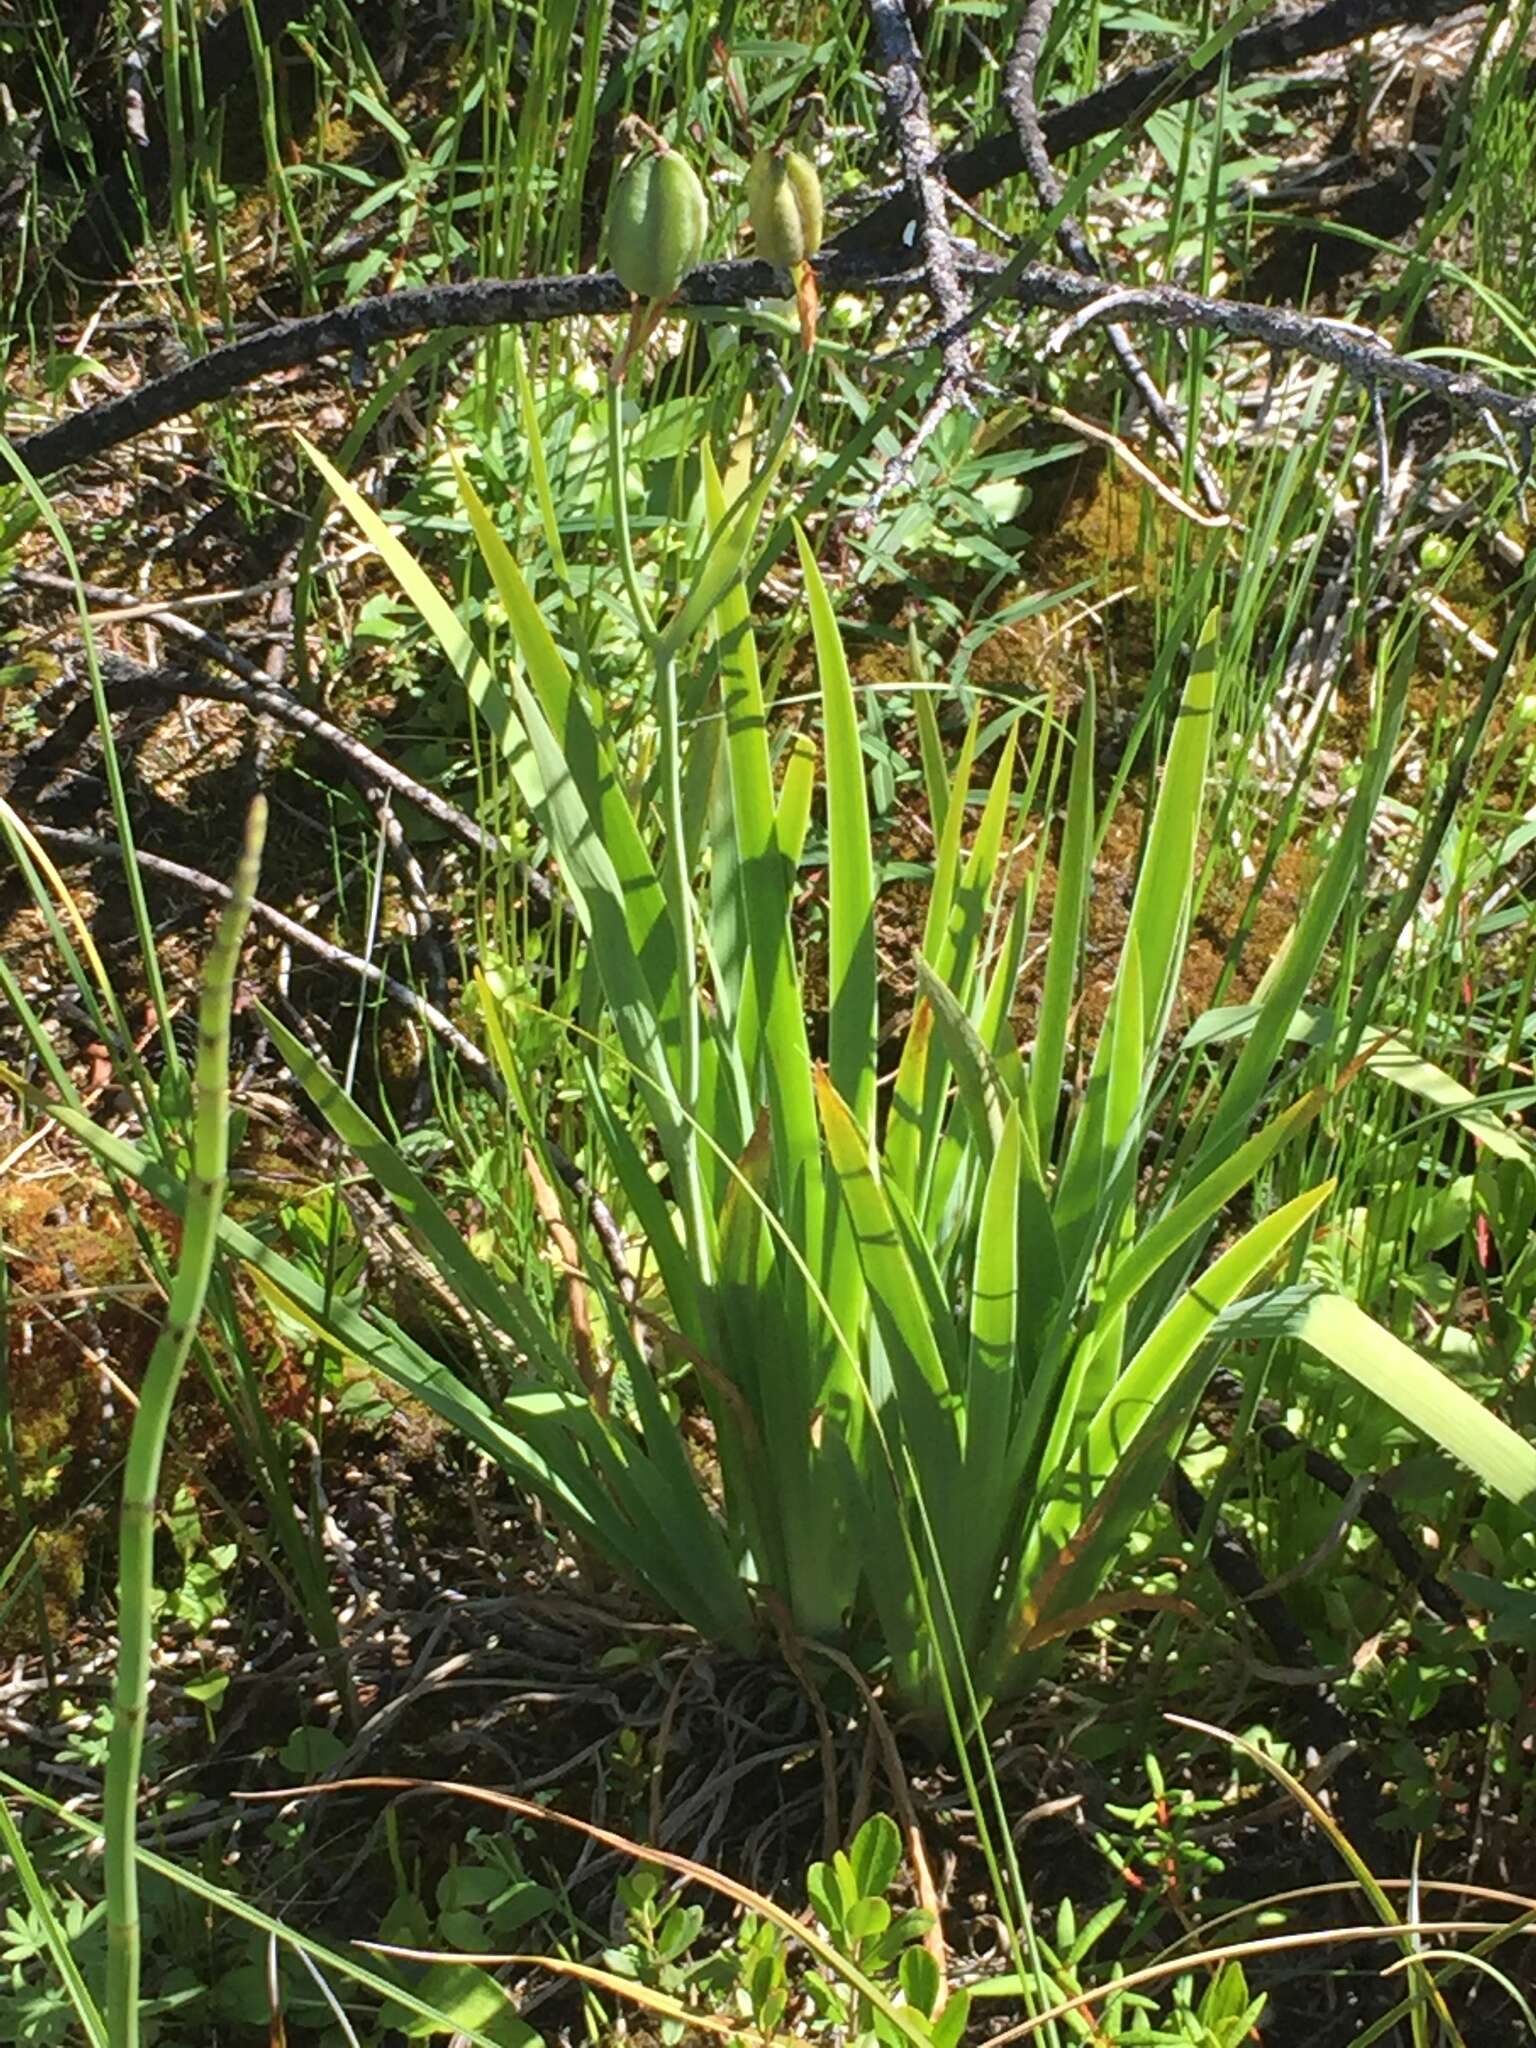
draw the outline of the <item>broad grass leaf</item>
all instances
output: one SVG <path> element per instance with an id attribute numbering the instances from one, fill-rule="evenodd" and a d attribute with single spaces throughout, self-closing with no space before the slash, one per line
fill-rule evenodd
<path id="1" fill-rule="evenodd" d="M 1326 1292 L 1313 1295 L 1296 1307 L 1289 1324 L 1297 1338 L 1394 1410 L 1421 1433 L 1465 1464 L 1484 1484 L 1529 1513 L 1536 1513 L 1536 1448 L 1442 1371 L 1376 1322 L 1346 1296 Z"/>
<path id="2" fill-rule="evenodd" d="M 875 885 L 870 822 L 859 720 L 846 656 L 826 585 L 805 536 L 797 528 L 796 539 L 805 580 L 822 695 L 828 841 L 829 940 L 828 945 L 828 1064 L 832 1085 L 859 1123 L 867 1128 L 872 1118 L 876 1078 L 877 966 L 874 923 Z"/>

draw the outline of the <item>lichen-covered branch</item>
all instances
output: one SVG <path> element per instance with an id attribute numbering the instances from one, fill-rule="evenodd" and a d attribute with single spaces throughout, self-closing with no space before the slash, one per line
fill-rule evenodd
<path id="1" fill-rule="evenodd" d="M 916 215 L 915 247 L 922 264 L 929 295 L 942 327 L 941 376 L 912 438 L 890 465 L 863 515 L 867 524 L 881 500 L 911 479 L 917 453 L 957 402 L 967 404 L 974 375 L 969 342 L 970 295 L 959 273 L 956 246 L 950 230 L 940 151 L 934 136 L 917 46 L 902 0 L 868 0 L 868 10 L 882 76 L 887 119 L 897 145 L 905 186 Z"/>
<path id="2" fill-rule="evenodd" d="M 107 450 L 201 404 L 223 397 L 274 371 L 315 361 L 326 354 L 431 331 L 533 324 L 585 313 L 623 312 L 629 300 L 611 272 L 578 277 L 483 282 L 397 292 L 309 318 L 290 320 L 219 349 L 125 396 L 79 413 L 16 444 L 16 453 L 40 477 Z M 1238 300 L 1216 299 L 1171 287 L 1124 290 L 1046 264 L 1029 264 L 1008 289 L 1018 304 L 1067 312 L 1084 326 L 1103 316 L 1131 325 L 1207 330 L 1230 340 L 1258 342 L 1282 355 L 1301 354 L 1336 366 L 1366 387 L 1425 392 L 1463 414 L 1486 414 L 1513 428 L 1527 443 L 1536 429 L 1536 396 L 1523 396 L 1441 364 L 1409 358 L 1336 322 Z M 823 295 L 852 291 L 895 297 L 928 291 L 922 265 L 893 260 L 890 250 L 836 252 L 818 266 Z M 678 302 L 697 307 L 744 306 L 749 299 L 788 295 L 784 281 L 765 264 L 737 260 L 703 266 L 683 282 Z M 968 288 L 998 279 L 1000 266 L 970 261 L 959 267 Z"/>

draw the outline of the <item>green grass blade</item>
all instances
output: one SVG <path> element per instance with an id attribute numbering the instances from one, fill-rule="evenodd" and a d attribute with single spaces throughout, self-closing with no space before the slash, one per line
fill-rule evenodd
<path id="1" fill-rule="evenodd" d="M 928 1096 L 926 1079 L 936 1023 L 933 1004 L 919 994 L 903 1044 L 885 1135 L 884 1170 L 892 1183 L 900 1186 L 910 1202 L 916 1203 L 924 1158 L 938 1141 L 943 1103 L 940 1097 L 930 1118 L 924 1111 Z"/>
<path id="2" fill-rule="evenodd" d="M 1407 682 L 1408 647 L 1396 671 L 1401 684 L 1392 691 L 1343 828 L 1278 963 L 1265 980 L 1262 1005 L 1199 1146 L 1189 1175 L 1194 1179 L 1227 1154 L 1261 1098 L 1279 1052 L 1319 968 L 1352 889 L 1358 886 L 1371 830 L 1394 758 Z"/>
<path id="3" fill-rule="evenodd" d="M 781 780 L 777 811 L 777 830 L 779 847 L 790 877 L 795 876 L 802 855 L 810 820 L 814 793 L 817 756 L 814 742 L 806 734 L 795 734 L 790 742 Z"/>
<path id="4" fill-rule="evenodd" d="M 1149 1226 L 1113 1266 L 1099 1304 L 1099 1314 L 1108 1316 L 1127 1308 L 1155 1274 L 1224 1209 L 1254 1178 L 1279 1149 L 1316 1117 L 1327 1098 L 1322 1091 L 1314 1091 L 1273 1120 Z"/>
<path id="5" fill-rule="evenodd" d="M 1194 1360 L 1217 1318 L 1282 1251 L 1332 1191 L 1327 1182 L 1286 1204 L 1248 1232 L 1202 1275 L 1141 1347 L 1091 1418 L 1076 1418 L 1070 1397 L 1061 1401 L 1037 1472 L 1041 1508 L 1018 1555 L 1004 1626 L 987 1667 L 992 1685 L 1008 1688 L 1010 1660 L 1027 1644 L 1042 1645 L 1055 1637 L 1098 1589 L 1136 1522 L 1146 1513 L 1160 1486 L 1170 1441 L 1191 1413 L 1201 1379 Z"/>
<path id="6" fill-rule="evenodd" d="M 76 1963 L 69 1938 L 60 1923 L 47 1888 L 4 1799 L 0 1797 L 0 1841 L 31 1912 L 42 1933 L 44 1947 L 90 2048 L 108 2048 L 108 2028 Z"/>
<path id="7" fill-rule="evenodd" d="M 548 1368 L 558 1369 L 561 1354 L 530 1300 L 518 1289 L 506 1290 L 466 1246 L 460 1231 L 400 1153 L 301 1040 L 262 1006 L 258 1006 L 262 1021 L 291 1072 L 335 1134 L 388 1195 L 404 1223 L 416 1235 L 459 1302 L 495 1330 L 513 1338 L 526 1355 Z"/>
<path id="8" fill-rule="evenodd" d="M 951 799 L 951 779 L 946 770 L 933 693 L 923 683 L 921 651 L 913 628 L 910 638 L 915 682 L 913 704 L 918 735 L 920 759 L 930 828 L 941 845 L 949 831 L 949 811 Z M 977 721 L 973 718 L 969 732 L 974 735 Z"/>
<path id="9" fill-rule="evenodd" d="M 955 1410 L 956 1401 L 921 1288 L 909 1262 L 900 1229 L 888 1203 L 865 1134 L 826 1074 L 817 1072 L 817 1093 L 829 1154 L 842 1201 L 851 1220 L 863 1272 L 893 1355 L 909 1363 L 913 1371 L 897 1383 L 902 1399 L 923 1392 L 947 1412 Z"/>
<path id="10" fill-rule="evenodd" d="M 1331 1194 L 1333 1183 L 1326 1182 L 1297 1196 L 1250 1229 L 1200 1276 L 1137 1352 L 1090 1422 L 1086 1433 L 1084 1465 L 1095 1482 L 1106 1481 L 1137 1434 L 1170 1394 L 1218 1315 L 1248 1289 Z"/>
<path id="11" fill-rule="evenodd" d="M 1013 770 L 1017 752 L 1017 723 L 1008 726 L 983 811 L 942 931 L 930 953 L 925 939 L 924 953 L 941 979 L 969 1006 L 971 978 L 984 931 L 1001 887 L 1000 865 L 1002 845 L 1013 794 Z"/>
<path id="12" fill-rule="evenodd" d="M 736 868 L 749 947 L 753 1003 L 743 1002 L 742 1065 L 750 1077 L 764 1064 L 772 1078 L 766 1096 L 773 1112 L 775 1169 L 788 1225 L 805 1244 L 814 1264 L 819 1240 L 819 1145 L 806 1023 L 790 923 L 797 856 L 782 836 L 774 794 L 766 710 L 747 594 L 738 580 L 721 592 L 715 614 L 732 815 L 737 842 Z M 786 778 L 785 801 L 792 806 L 809 805 L 808 762 L 798 750 L 792 764 L 794 791 Z M 724 508 L 723 488 L 711 464 L 705 471 L 706 503 L 712 515 Z M 792 839 L 794 810 L 786 815 L 785 832 Z"/>
<path id="13" fill-rule="evenodd" d="M 1160 1043 L 1174 1001 L 1183 960 L 1198 853 L 1220 661 L 1221 616 L 1213 610 L 1204 621 L 1176 718 L 1126 932 L 1127 957 L 1134 941 L 1144 990 L 1143 1046 L 1150 1052 Z"/>
<path id="14" fill-rule="evenodd" d="M 355 487 L 321 452 L 298 434 L 296 441 L 364 535 L 371 542 L 400 587 L 434 635 L 502 751 L 511 759 L 518 751 L 521 738 L 510 700 L 476 648 L 467 627 L 408 549 Z"/>
<path id="15" fill-rule="evenodd" d="M 1496 1107 L 1417 1052 L 1399 1035 L 1367 1024 L 1359 1034 L 1366 1069 L 1430 1105 L 1440 1115 L 1452 1120 L 1497 1157 L 1529 1167 L 1536 1166 L 1536 1146 L 1521 1128 L 1504 1120 Z M 1205 1012 L 1183 1039 L 1185 1050 L 1249 1036 L 1263 1012 L 1262 1003 L 1226 1006 Z M 1330 1011 L 1306 1004 L 1294 1014 L 1284 1033 L 1284 1041 L 1324 1049 L 1340 1036 L 1339 1019 Z"/>
<path id="16" fill-rule="evenodd" d="M 1023 1125 L 1017 1108 L 1011 1109 L 1003 1125 L 980 1205 L 968 1315 L 968 1352 L 964 1401 L 965 1473 L 976 1528 L 983 1542 L 1000 1543 L 1008 1521 L 1000 1489 L 1019 1380 L 1023 1345 L 1021 1295 L 1028 1280 L 1022 1262 L 1023 1236 L 1020 1228 L 1019 1201 L 1023 1169 Z M 960 1588 L 954 1588 L 957 1607 L 961 1602 Z"/>
<path id="17" fill-rule="evenodd" d="M 958 837 L 964 813 L 970 751 L 964 748 L 951 794 L 945 847 L 941 847 L 938 889 L 948 902 L 942 925 L 930 910 L 922 956 L 933 976 L 969 1015 L 973 1001 L 973 984 L 982 938 L 1001 886 L 1000 854 L 1011 802 L 1017 725 L 1010 724 L 994 771 L 986 802 L 958 882 L 951 889 L 948 877 L 949 833 L 953 833 L 953 857 L 958 858 Z M 920 1076 L 914 1071 L 898 1074 L 892 1122 L 912 1128 L 920 1140 L 919 1158 L 911 1173 L 918 1203 L 935 1235 L 960 1161 L 957 1146 L 944 1133 L 945 1094 L 951 1066 L 942 1041 L 917 1047 L 921 1057 L 921 1094 L 914 1093 Z M 903 1186 L 909 1172 L 900 1152 Z"/>
<path id="18" fill-rule="evenodd" d="M 1028 918 L 1017 901 L 1008 908 L 1004 925 L 991 962 L 990 972 L 976 1017 L 975 1031 L 994 1061 L 999 1077 L 1010 1098 L 1019 1105 L 1033 1149 L 1038 1153 L 1040 1148 L 1028 1067 L 1020 1050 L 1013 1018 L 1028 933 Z"/>
<path id="19" fill-rule="evenodd" d="M 481 2032 L 477 2027 L 451 2018 L 393 1979 L 379 1976 L 346 1951 L 334 1950 L 274 1918 L 236 1892 L 216 1885 L 190 1864 L 163 1857 L 141 1848 L 136 1852 L 140 1867 L 200 1901 L 205 1907 L 252 1926 L 279 1943 L 324 1964 L 329 1971 L 378 1997 L 384 2003 L 404 2007 L 419 2019 L 433 2024 L 439 2033 L 457 2032 L 464 2041 L 476 2044 L 476 2048 L 507 2048 L 505 2038 Z M 88 1846 L 99 1836 L 99 1823 L 51 1800 L 32 1787 L 0 1771 L 0 1787 L 47 1814 L 58 1826 L 74 1830 Z"/>
<path id="20" fill-rule="evenodd" d="M 1536 1448 L 1438 1368 L 1420 1356 L 1343 1295 L 1325 1292 L 1302 1303 L 1290 1318 L 1293 1332 L 1301 1341 L 1393 1409 L 1432 1442 L 1449 1451 L 1491 1489 L 1529 1513 L 1536 1512 Z"/>
<path id="21" fill-rule="evenodd" d="M 970 1122 L 973 1152 L 982 1170 L 990 1170 L 1012 1101 L 998 1064 L 955 996 L 920 955 L 916 962 L 919 991 L 932 1012 L 935 1034 L 958 1083 L 960 1101 Z"/>
<path id="22" fill-rule="evenodd" d="M 827 589 L 807 540 L 797 528 L 796 538 L 805 581 L 822 692 L 829 854 L 829 1069 L 832 1085 L 862 1129 L 871 1127 L 876 1083 L 877 967 L 874 921 L 875 883 L 867 792 L 858 716 L 846 656 Z"/>
<path id="23" fill-rule="evenodd" d="M 952 778 L 941 784 L 942 807 L 934 813 L 933 829 L 937 836 L 937 851 L 922 944 L 923 955 L 937 968 L 941 965 L 941 948 L 949 926 L 960 869 L 963 837 L 979 723 L 979 709 L 969 722 Z M 920 694 L 916 700 L 934 727 L 932 746 L 938 750 L 937 727 L 927 694 Z M 925 752 L 925 772 L 930 766 Z"/>
<path id="24" fill-rule="evenodd" d="M 774 437 L 765 461 L 745 498 L 728 508 L 710 509 L 712 530 L 694 579 L 673 621 L 663 631 L 656 651 L 659 662 L 679 659 L 694 636 L 700 632 L 733 588 L 741 588 L 756 531 L 770 490 L 787 448 L 799 402 L 799 389 L 787 393 L 774 424 Z"/>
<path id="25" fill-rule="evenodd" d="M 575 859 L 590 836 L 596 835 L 614 873 L 634 955 L 640 963 L 658 1015 L 678 1005 L 678 966 L 664 893 L 627 796 L 620 764 L 585 704 L 579 684 L 572 675 L 490 513 L 461 464 L 454 463 L 456 479 L 469 521 L 506 613 L 531 686 L 557 750 L 559 776 L 553 759 L 541 758 L 539 782 L 547 812 L 539 818 L 553 839 L 557 816 L 549 802 L 557 784 L 572 783 L 580 803 L 561 805 L 558 847 L 563 862 Z"/>
<path id="26" fill-rule="evenodd" d="M 1106 1198 L 1118 1181 L 1124 1149 L 1130 1139 L 1144 1084 L 1145 1031 L 1143 989 L 1139 945 L 1129 932 L 1088 1085 L 1075 1117 L 1052 1212 L 1068 1274 L 1086 1267 L 1104 1234 Z"/>

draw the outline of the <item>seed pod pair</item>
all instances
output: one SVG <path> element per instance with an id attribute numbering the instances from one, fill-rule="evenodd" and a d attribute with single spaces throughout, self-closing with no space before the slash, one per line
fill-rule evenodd
<path id="1" fill-rule="evenodd" d="M 746 187 L 748 210 L 758 255 L 776 267 L 791 270 L 815 256 L 821 244 L 823 225 L 823 202 L 819 178 L 813 163 L 798 151 L 783 144 L 758 149 L 748 169 Z"/>
<path id="2" fill-rule="evenodd" d="M 708 216 L 704 190 L 693 168 L 661 137 L 631 115 L 620 127 L 620 139 L 635 150 L 621 171 L 612 195 L 608 219 L 608 254 L 619 279 L 638 300 L 623 347 L 611 373 L 614 383 L 622 382 L 630 360 L 657 325 L 687 274 L 698 264 L 707 232 Z"/>
<path id="3" fill-rule="evenodd" d="M 821 246 L 824 214 L 822 191 L 815 163 L 786 137 L 776 145 L 758 149 L 750 163 L 746 181 L 747 206 L 757 254 L 777 268 L 790 270 L 795 283 L 803 346 L 808 350 L 813 346 L 819 299 L 812 261 Z M 805 127 L 820 103 L 816 100 L 796 128 Z"/>

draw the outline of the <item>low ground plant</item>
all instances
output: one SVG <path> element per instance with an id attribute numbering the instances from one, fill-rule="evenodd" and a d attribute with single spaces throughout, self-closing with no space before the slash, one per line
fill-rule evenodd
<path id="1" fill-rule="evenodd" d="M 1074 1632 L 1117 1610 L 1113 1571 L 1156 1498 L 1216 1354 L 1251 1361 L 1276 1337 L 1299 1338 L 1521 1505 L 1536 1499 L 1536 1452 L 1449 1379 L 1326 1285 L 1256 1286 L 1303 1272 L 1308 1231 L 1326 1218 L 1327 1182 L 1269 1205 L 1269 1166 L 1381 1046 L 1277 1105 L 1272 1079 L 1353 878 L 1383 769 L 1369 774 L 1287 951 L 1185 1120 L 1169 1171 L 1149 1186 L 1142 1160 L 1176 1077 L 1167 1053 L 1201 859 L 1206 783 L 1223 700 L 1222 622 L 1188 603 L 1156 666 L 1169 729 L 1119 963 L 1095 1042 L 1068 1056 L 1096 834 L 1092 699 L 1043 727 L 1028 754 L 1011 724 L 979 789 L 974 721 L 951 768 L 926 717 L 922 765 L 939 839 L 909 1018 L 890 1044 L 880 1022 L 876 890 L 857 708 L 832 603 L 804 536 L 796 543 L 820 677 L 823 759 L 800 737 L 776 744 L 743 579 L 784 422 L 759 473 L 728 495 L 705 450 L 699 481 L 697 568 L 662 624 L 627 577 L 653 670 L 659 744 L 646 758 L 622 754 L 596 694 L 562 651 L 486 505 L 461 471 L 463 509 L 508 621 L 505 647 L 482 650 L 395 533 L 323 457 L 312 458 L 442 644 L 549 854 L 582 939 L 574 1017 L 597 1188 L 641 1238 L 655 1276 L 646 1293 L 576 1200 L 566 1218 L 589 1325 L 582 1339 L 476 1253 L 403 1154 L 276 1016 L 267 1029 L 319 1111 L 391 1198 L 481 1334 L 478 1370 L 432 1355 L 374 1307 L 348 1305 L 275 1244 L 226 1219 L 222 1242 L 281 1307 L 373 1372 L 406 1387 L 515 1474 L 569 1536 L 712 1640 L 742 1648 L 779 1636 L 850 1647 L 906 1707 L 958 1729 L 1034 1682 Z M 1067 789 L 1032 1046 L 1021 1048 L 1013 1020 L 1047 842 L 1024 846 L 1031 795 L 1048 776 Z M 817 1000 L 795 912 L 801 847 L 819 809 L 827 845 L 825 993 Z M 519 1047 L 523 1011 L 499 999 L 495 969 L 479 973 L 480 1019 L 512 1115 L 537 1093 Z M 164 1164 L 69 1117 L 103 1159 L 181 1209 L 187 1189 Z"/>
<path id="2" fill-rule="evenodd" d="M 0 959 L 27 1107 L 71 1159 L 91 1154 L 141 1256 L 136 1299 L 171 1304 L 143 1387 L 127 1363 L 116 1421 L 137 1393 L 117 1609 L 116 1712 L 70 1671 L 79 1641 L 37 1568 L 57 1475 L 17 1444 L 9 1376 L 42 1309 L 23 1246 L 0 1292 L 0 1449 L 15 1553 L 0 1560 L 0 1623 L 32 1627 L 57 1730 L 46 1769 L 110 1779 L 100 1816 L 3 1780 L 0 2041 L 290 2037 L 533 2047 L 508 1985 L 557 1968 L 601 2039 L 628 2002 L 671 2041 L 728 2036 L 949 2048 L 982 2029 L 1008 2038 L 1227 2048 L 1275 2026 L 1246 1972 L 1387 1947 L 1403 1998 L 1360 2035 L 1461 2040 L 1441 1984 L 1510 1986 L 1531 1903 L 1509 1892 L 1376 1877 L 1308 1786 L 1236 1744 L 1246 1777 L 1163 1766 L 1157 1715 L 1329 1679 L 1386 1784 L 1379 1834 L 1406 1862 L 1422 1840 L 1494 1863 L 1530 1833 L 1534 1452 L 1530 689 L 1520 670 L 1533 586 L 1520 469 L 1479 424 L 1280 364 L 1196 329 L 1137 329 L 1182 447 L 1075 368 L 1097 341 L 1034 359 L 1030 317 L 1002 299 L 968 341 L 981 420 L 936 397 L 922 294 L 830 298 L 804 361 L 789 302 L 673 310 L 643 389 L 606 391 L 601 323 L 363 352 L 209 407 L 143 444 L 130 488 L 114 459 L 77 473 L 61 516 L 6 467 L 0 558 L 202 602 L 226 577 L 232 532 L 252 580 L 295 563 L 294 693 L 371 737 L 420 784 L 462 796 L 493 853 L 435 870 L 418 935 L 465 945 L 447 1055 L 428 1051 L 432 1120 L 371 1089 L 361 1004 L 349 1054 L 320 1052 L 335 977 L 310 1011 L 260 1012 L 259 1052 L 226 1119 L 232 1155 L 291 1080 L 336 1142 L 218 1218 L 224 1051 L 174 1031 L 179 953 L 136 856 L 196 806 L 146 816 L 86 599 L 76 639 L 107 799 L 86 820 L 123 852 L 121 905 L 75 885 L 12 759 L 61 714 L 50 690 L 65 635 L 4 627 L 2 829 L 29 936 L 27 973 Z M 460 8 L 111 8 L 65 22 L 51 0 L 1 36 L 7 360 L 19 433 L 149 371 L 146 331 L 197 354 L 252 317 L 455 277 L 578 272 L 619 163 L 603 140 L 622 111 L 642 114 L 688 152 L 708 202 L 706 261 L 744 247 L 752 172 L 807 85 L 826 93 L 829 239 L 894 166 L 877 137 L 879 7 L 724 11 L 468 0 Z M 984 1909 L 947 1951 L 879 1818 L 805 1870 L 783 1900 L 605 1837 L 627 1873 L 589 1925 L 529 1843 L 537 1809 L 418 1849 L 390 1805 L 370 1846 L 384 1900 L 368 1955 L 311 1939 L 275 1909 L 326 1855 L 316 1799 L 284 1809 L 259 1854 L 226 1814 L 158 1855 L 142 1815 L 172 1822 L 256 1674 L 214 1630 L 270 1622 L 269 1601 L 319 1646 L 327 1699 L 243 1759 L 284 1786 L 343 1768 L 363 1710 L 352 1690 L 356 1581 L 339 1570 L 323 1489 L 362 1406 L 420 1431 L 422 1405 L 539 1510 L 514 1526 L 565 1586 L 627 1584 L 648 1650 L 686 1623 L 690 1658 L 775 1657 L 833 1715 L 880 1685 L 928 1764 L 946 1733 L 987 1865 Z M 1103 43 L 1212 66 L 1205 89 L 1079 151 L 1056 215 L 1079 215 L 1109 270 L 1232 297 L 1297 228 L 1284 187 L 1326 102 L 1327 150 L 1402 150 L 1382 189 L 1424 212 L 1400 234 L 1369 212 L 1318 224 L 1277 298 L 1369 324 L 1407 355 L 1449 346 L 1509 388 L 1530 362 L 1529 0 L 1457 44 L 1397 24 L 1280 96 L 1240 63 L 1252 12 L 1058 7 L 1045 73 L 1099 83 Z M 1081 1839 L 1115 1891 L 1033 1902 L 983 1732 L 1016 1731 L 1044 1676 L 1097 1687 L 1067 1747 L 1106 1794 Z M 274 769 L 335 898 L 303 874 L 289 906 L 385 955 L 386 852 L 432 847 L 432 822 L 304 760 Z M 1236 1884 L 1249 1793 L 1279 1780 L 1313 1843 L 1340 1856 L 1355 1899 L 1321 1930 Z M 997 121 L 1007 10 L 930 11 L 920 71 L 942 147 Z M 1309 1639 L 1317 1670 L 1261 1667 L 1251 1620 L 1196 1612 L 1221 1516 L 1251 1542 Z M 968 291 L 992 248 L 1041 247 L 1043 199 L 1020 176 L 954 213 Z M 1462 1617 L 1424 1617 L 1352 1513 L 1374 1472 Z M 145 237 L 129 285 L 76 305 L 75 233 L 123 175 L 119 225 L 86 267 L 115 274 Z M 666 1742 L 626 1724 L 606 1753 L 636 1809 L 665 1775 Z M 205 32 L 234 32 L 251 71 L 248 134 L 204 74 Z M 1171 1542 L 1163 1486 L 1175 1461 L 1207 1492 L 1200 1527 Z M 53 969 L 113 1075 L 83 1091 Z M 183 1453 L 210 1414 L 236 1473 L 235 1500 Z M 381 1190 L 417 1282 L 384 1305 Z M 189 533 L 152 510 L 188 486 L 219 516 Z M 285 430 L 302 405 L 335 454 L 305 468 Z M 1006 1933 L 998 1969 L 958 1961 L 994 1911 Z M 1232 1414 L 1201 1396 L 1216 1364 L 1238 1374 Z M 1284 1414 L 1291 1449 L 1261 1448 L 1261 1410 Z M 1434 1948 L 1470 1923 L 1482 1947 L 1456 1961 Z M 1347 1485 L 1323 1492 L 1306 1463 L 1326 1450 Z"/>

